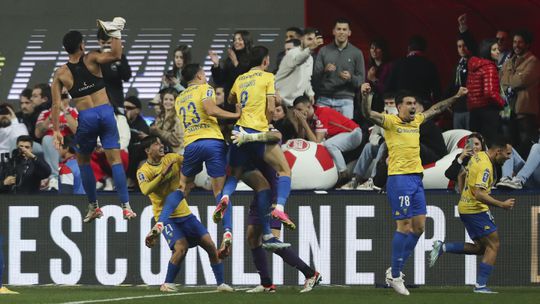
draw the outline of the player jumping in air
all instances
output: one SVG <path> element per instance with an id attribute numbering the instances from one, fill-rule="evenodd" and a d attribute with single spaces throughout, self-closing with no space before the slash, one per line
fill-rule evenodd
<path id="1" fill-rule="evenodd" d="M 437 103 L 423 113 L 416 113 L 416 97 L 410 93 L 404 92 L 399 93 L 395 100 L 398 110 L 398 115 L 382 114 L 371 110 L 371 104 L 373 96 L 369 82 L 361 85 L 362 101 L 362 109 L 364 116 L 377 125 L 385 129 L 385 137 L 389 152 L 387 191 L 387 196 L 392 208 L 392 214 L 397 226 L 392 242 L 392 257 L 391 266 L 386 272 L 386 281 L 397 293 L 408 296 L 410 292 L 406 289 L 401 271 L 424 231 L 427 210 L 422 180 L 423 169 L 420 158 L 419 128 L 422 123 L 447 109 L 462 96 L 467 94 L 467 88 L 461 87 L 455 96 Z"/>
<path id="2" fill-rule="evenodd" d="M 489 209 L 489 205 L 509 210 L 513 209 L 515 202 L 513 198 L 501 201 L 490 196 L 491 189 L 496 181 L 494 165 L 502 166 L 510 157 L 512 152 L 512 147 L 505 141 L 498 140 L 492 143 L 486 152 L 481 151 L 472 157 L 466 169 L 458 177 L 464 186 L 458 206 L 460 217 L 473 243 L 449 242 L 435 241 L 430 256 L 430 268 L 434 265 L 438 258 L 444 253 L 479 255 L 483 256 L 477 276 L 477 282 L 474 289 L 474 293 L 496 293 L 487 288 L 487 282 L 495 263 L 500 244 L 496 225 Z"/>
<path id="3" fill-rule="evenodd" d="M 59 117 L 61 105 L 61 94 L 63 86 L 67 89 L 73 100 L 79 113 L 77 130 L 75 136 L 77 148 L 77 158 L 81 173 L 82 183 L 89 201 L 88 212 L 84 219 L 85 224 L 91 222 L 95 219 L 103 216 L 102 210 L 98 206 L 95 177 L 90 164 L 90 158 L 99 137 L 108 161 L 111 165 L 114 182 L 122 206 L 124 219 L 128 220 L 137 216 L 130 207 L 125 172 L 121 161 L 120 152 L 119 134 L 113 108 L 109 102 L 105 87 L 100 65 L 120 60 L 122 54 L 121 35 L 125 22 L 124 18 L 116 17 L 110 22 L 98 21 L 98 25 L 111 38 L 111 52 L 105 52 L 91 51 L 85 54 L 85 45 L 82 34 L 77 31 L 70 31 L 63 37 L 63 45 L 69 57 L 69 61 L 55 71 L 51 90 L 53 102 L 51 114 L 56 148 L 59 149 L 63 142 L 63 137 L 59 129 Z"/>
<path id="4" fill-rule="evenodd" d="M 267 143 L 269 134 L 269 125 L 275 105 L 274 75 L 265 71 L 269 65 L 268 49 L 258 45 L 251 50 L 250 59 L 251 70 L 241 75 L 236 79 L 229 96 L 229 102 L 240 104 L 242 108 L 242 114 L 235 127 L 236 134 L 242 133 L 241 141 L 231 146 L 230 157 L 231 174 L 227 179 L 223 191 L 223 196 L 214 213 L 214 218 L 219 219 L 223 217 L 229 204 L 229 196 L 235 191 L 238 181 L 247 165 L 257 160 L 263 160 L 267 163 L 276 171 L 278 176 L 277 197 L 277 204 L 271 215 L 281 221 L 288 229 L 295 229 L 295 225 L 283 210 L 290 193 L 291 185 L 291 172 L 280 146 L 275 143 Z M 278 247 L 276 241 L 280 242 L 274 237 L 269 229 L 265 229 L 263 237 L 263 243 L 271 242 Z M 270 205 L 270 196 L 266 195 L 264 199 L 257 199 L 257 204 L 262 204 L 263 208 Z"/>
<path id="5" fill-rule="evenodd" d="M 156 223 L 146 238 L 145 242 L 148 247 L 153 247 L 162 230 L 165 239 L 173 253 L 169 263 L 165 281 L 161 286 L 160 291 L 171 292 L 177 291 L 174 281 L 180 269 L 180 265 L 184 258 L 189 248 L 199 245 L 208 253 L 219 291 L 235 291 L 230 286 L 224 283 L 224 266 L 218 256 L 216 247 L 207 230 L 191 212 L 187 203 L 179 194 L 178 186 L 180 182 L 180 172 L 184 158 L 176 153 L 164 154 L 164 147 L 158 137 L 148 136 L 141 143 L 141 147 L 146 151 L 147 161 L 137 170 L 137 179 L 142 193 L 150 198 L 153 212 Z"/>

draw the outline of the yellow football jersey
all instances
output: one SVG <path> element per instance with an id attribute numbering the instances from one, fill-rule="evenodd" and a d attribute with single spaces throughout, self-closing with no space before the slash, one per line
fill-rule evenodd
<path id="1" fill-rule="evenodd" d="M 267 96 L 275 96 L 274 74 L 257 69 L 253 69 L 239 76 L 236 80 L 231 90 L 231 94 L 236 97 L 236 102 L 242 104 L 242 111 L 240 119 L 237 121 L 237 125 L 263 132 L 267 132 L 269 130 L 268 125 L 269 123 L 266 116 L 267 102 Z"/>
<path id="2" fill-rule="evenodd" d="M 162 159 L 160 164 L 156 165 L 152 165 L 146 162 L 137 170 L 137 176 L 138 182 L 141 188 L 158 176 L 170 163 L 174 163 L 170 171 L 161 181 L 152 193 L 148 194 L 152 204 L 152 208 L 154 216 L 157 221 L 162 210 L 167 196 L 172 192 L 178 189 L 180 182 L 180 176 L 181 164 L 183 160 L 183 156 L 173 153 L 167 153 Z M 173 212 L 170 217 L 175 218 L 182 217 L 192 214 L 185 199 L 184 198 L 177 208 Z"/>
<path id="3" fill-rule="evenodd" d="M 422 173 L 423 169 L 420 157 L 420 126 L 424 121 L 425 117 L 423 113 L 417 113 L 414 120 L 410 122 L 404 122 L 396 115 L 383 114 L 383 127 L 385 131 L 384 136 L 389 152 L 388 175 L 412 174 L 417 173 Z"/>
<path id="4" fill-rule="evenodd" d="M 224 139 L 218 124 L 217 118 L 207 115 L 204 109 L 203 100 L 210 99 L 215 103 L 216 102 L 214 89 L 209 84 L 201 84 L 199 85 L 191 85 L 176 98 L 175 109 L 183 126 L 184 132 L 184 146 L 186 147 L 191 143 L 200 139 Z"/>
<path id="5" fill-rule="evenodd" d="M 492 163 L 486 152 L 480 152 L 471 157 L 471 158 L 466 169 L 467 173 L 464 186 L 458 206 L 458 210 L 460 214 L 474 214 L 489 211 L 489 206 L 475 199 L 472 190 L 473 187 L 483 189 L 489 194 L 496 179 L 494 175 L 495 173 Z"/>

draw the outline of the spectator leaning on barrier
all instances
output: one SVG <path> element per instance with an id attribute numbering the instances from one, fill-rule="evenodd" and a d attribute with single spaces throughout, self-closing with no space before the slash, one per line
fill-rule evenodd
<path id="1" fill-rule="evenodd" d="M 311 78 L 313 70 L 313 60 L 311 53 L 324 42 L 320 36 L 316 37 L 316 29 L 307 28 L 303 36 L 300 41 L 300 45 L 291 48 L 287 51 L 280 64 L 275 79 L 275 85 L 283 104 L 288 107 L 291 107 L 295 98 L 302 95 L 308 96 L 313 104 L 315 94 L 311 86 Z M 288 40 L 287 43 L 292 44 L 294 40 Z"/>
<path id="2" fill-rule="evenodd" d="M 323 144 L 331 154 L 339 173 L 340 180 L 337 182 L 340 183 L 346 181 L 347 167 L 342 153 L 358 148 L 362 141 L 362 131 L 359 126 L 355 122 L 333 109 L 326 107 L 312 105 L 307 97 L 300 97 L 295 100 L 294 105 L 294 109 L 298 111 L 307 119 L 311 126 L 315 131 L 316 142 L 324 142 Z"/>
<path id="3" fill-rule="evenodd" d="M 539 102 L 538 86 L 540 82 L 540 62 L 536 56 L 530 51 L 531 44 L 533 40 L 532 34 L 526 30 L 522 30 L 515 33 L 513 37 L 513 42 L 514 56 L 505 63 L 501 72 L 501 85 L 505 93 L 511 109 L 511 128 L 512 132 L 511 136 L 514 140 L 513 144 L 522 156 L 526 157 L 532 145 L 538 139 L 538 124 Z"/>
<path id="4" fill-rule="evenodd" d="M 313 73 L 313 77 L 314 87 L 318 96 L 317 105 L 330 107 L 343 114 L 347 118 L 352 119 L 354 112 L 354 97 L 357 90 L 364 81 L 365 73 L 364 57 L 361 51 L 349 42 L 349 38 L 351 35 L 350 22 L 345 19 L 338 19 L 335 23 L 333 31 L 334 38 L 333 42 L 321 48 L 317 56 Z"/>
<path id="5" fill-rule="evenodd" d="M 17 138 L 17 149 L 14 150 L 8 168 L 3 172 L 5 176 L 0 176 L 0 192 L 16 193 L 21 194 L 33 194 L 39 192 L 40 184 L 41 180 L 47 178 L 50 174 L 51 171 L 47 163 L 32 153 L 32 147 L 33 139 L 27 135 L 22 135 Z"/>

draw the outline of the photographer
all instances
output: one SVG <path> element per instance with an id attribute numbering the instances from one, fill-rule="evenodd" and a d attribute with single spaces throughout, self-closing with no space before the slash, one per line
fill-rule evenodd
<path id="1" fill-rule="evenodd" d="M 33 138 L 27 135 L 22 135 L 17 138 L 17 148 L 13 151 L 11 161 L 3 165 L 5 170 L 1 170 L 0 182 L 0 192 L 7 193 L 5 192 L 12 193 L 31 194 L 39 192 L 40 182 L 41 180 L 46 178 L 50 175 L 51 171 L 47 163 L 32 153 L 32 148 Z"/>

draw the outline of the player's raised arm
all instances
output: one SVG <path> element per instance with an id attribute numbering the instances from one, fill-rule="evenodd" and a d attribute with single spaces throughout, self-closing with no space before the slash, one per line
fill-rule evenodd
<path id="1" fill-rule="evenodd" d="M 61 93 L 63 85 L 59 78 L 60 73 L 66 66 L 62 66 L 55 71 L 51 88 L 52 101 L 51 114 L 51 123 L 52 121 L 54 136 L 53 134 L 55 147 L 58 151 L 60 149 L 63 143 L 63 137 L 59 129 L 59 121 L 61 102 Z"/>
<path id="2" fill-rule="evenodd" d="M 99 64 L 103 64 L 119 60 L 121 60 L 122 52 L 121 32 L 124 28 L 126 22 L 124 18 L 119 17 L 115 17 L 112 21 L 105 21 L 97 20 L 99 29 L 100 31 L 104 31 L 111 39 L 111 52 L 90 52 L 88 55 L 90 60 L 97 62 Z"/>
<path id="3" fill-rule="evenodd" d="M 452 97 L 445 100 L 439 102 L 434 105 L 426 111 L 424 112 L 425 120 L 426 120 L 430 119 L 439 114 L 445 111 L 454 103 L 461 97 L 466 95 L 468 92 L 467 88 L 463 87 L 460 87 L 457 93 Z"/>
<path id="4" fill-rule="evenodd" d="M 381 113 L 371 110 L 371 107 L 373 95 L 370 84 L 369 83 L 365 83 L 361 85 L 362 103 L 362 112 L 365 117 L 373 123 L 379 126 L 383 126 L 384 117 Z"/>

